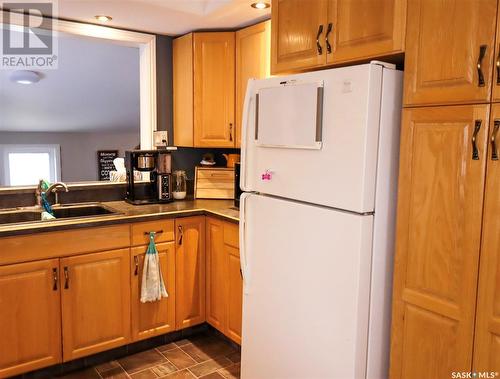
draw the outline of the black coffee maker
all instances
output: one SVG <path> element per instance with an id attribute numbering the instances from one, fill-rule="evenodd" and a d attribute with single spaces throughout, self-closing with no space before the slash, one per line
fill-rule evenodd
<path id="1" fill-rule="evenodd" d="M 127 182 L 127 188 L 125 200 L 130 203 L 137 205 L 141 204 L 166 203 L 173 201 L 171 188 L 172 184 L 171 165 L 171 155 L 169 151 L 149 150 L 134 150 L 125 152 L 125 162 Z M 142 180 L 137 181 L 135 176 L 137 171 L 142 174 Z"/>

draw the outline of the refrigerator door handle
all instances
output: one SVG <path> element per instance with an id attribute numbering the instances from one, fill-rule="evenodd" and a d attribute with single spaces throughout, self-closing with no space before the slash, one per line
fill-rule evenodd
<path id="1" fill-rule="evenodd" d="M 241 273 L 243 281 L 243 294 L 249 294 L 249 268 L 248 253 L 246 248 L 247 244 L 246 237 L 246 201 L 248 197 L 253 195 L 245 192 L 241 194 L 240 201 L 240 214 L 239 233 L 240 263 Z"/>
<path id="2" fill-rule="evenodd" d="M 249 191 L 247 184 L 247 166 L 246 162 L 247 156 L 248 132 L 248 125 L 253 97 L 253 84 L 256 79 L 249 79 L 247 85 L 246 93 L 244 101 L 243 109 L 243 113 L 241 137 L 241 163 L 240 188 L 244 191 Z"/>

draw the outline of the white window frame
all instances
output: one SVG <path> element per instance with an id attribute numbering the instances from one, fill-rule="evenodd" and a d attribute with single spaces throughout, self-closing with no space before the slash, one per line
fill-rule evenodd
<path id="1" fill-rule="evenodd" d="M 51 178 L 44 178 L 44 179 L 56 181 L 61 181 L 61 173 L 60 144 L 5 144 L 0 146 L 0 155 L 4 163 L 2 181 L 6 186 L 10 186 L 10 176 L 9 153 L 48 153 L 50 158 L 51 165 L 50 170 L 50 174 Z"/>

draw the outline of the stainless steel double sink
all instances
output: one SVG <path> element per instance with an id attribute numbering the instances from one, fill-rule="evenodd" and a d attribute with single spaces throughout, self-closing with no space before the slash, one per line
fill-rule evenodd
<path id="1" fill-rule="evenodd" d="M 54 215 L 56 219 L 69 219 L 84 218 L 104 216 L 108 216 L 121 213 L 100 203 L 87 203 L 85 204 L 59 205 L 53 207 Z M 11 209 L 0 211 L 0 225 L 17 223 L 47 222 L 41 220 L 41 210 L 30 208 L 19 208 L 17 209 Z"/>

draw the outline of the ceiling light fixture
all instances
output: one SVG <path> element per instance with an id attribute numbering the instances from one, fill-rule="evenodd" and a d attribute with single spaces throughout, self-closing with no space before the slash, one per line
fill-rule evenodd
<path id="1" fill-rule="evenodd" d="M 266 2 L 262 1 L 257 1 L 259 2 L 253 3 L 252 2 L 251 7 L 255 8 L 260 10 L 265 9 L 270 7 L 270 4 Z"/>
<path id="2" fill-rule="evenodd" d="M 112 17 L 111 16 L 101 15 L 96 15 L 95 17 L 97 21 L 102 22 L 107 22 L 112 20 Z"/>
<path id="3" fill-rule="evenodd" d="M 25 84 L 23 85 L 36 83 L 40 81 L 41 77 L 40 73 L 32 71 L 26 70 L 16 70 L 18 71 L 13 71 L 10 76 L 11 81 L 12 81 L 19 84 Z"/>

